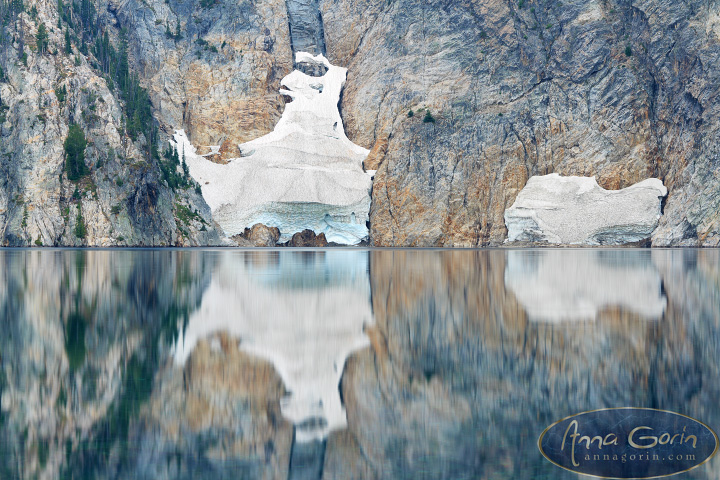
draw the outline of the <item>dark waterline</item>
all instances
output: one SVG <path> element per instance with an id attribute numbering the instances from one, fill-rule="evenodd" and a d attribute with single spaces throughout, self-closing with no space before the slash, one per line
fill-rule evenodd
<path id="1" fill-rule="evenodd" d="M 719 431 L 720 415 L 720 250 L 670 249 L 326 249 L 31 249 L 0 249 L 0 363 L 0 479 L 9 478 L 370 478 L 375 479 L 578 478 L 545 461 L 535 445 L 540 432 L 558 419 L 589 409 L 623 406 L 661 408 L 693 416 Z M 716 459 L 675 479 L 719 479 L 720 465 Z"/>

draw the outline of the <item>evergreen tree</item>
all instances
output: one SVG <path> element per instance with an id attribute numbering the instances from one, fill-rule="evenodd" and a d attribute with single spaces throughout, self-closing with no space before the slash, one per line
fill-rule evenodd
<path id="1" fill-rule="evenodd" d="M 185 157 L 183 155 L 182 164 L 182 170 L 186 178 L 189 177 L 189 170 L 187 165 L 185 161 Z"/>
<path id="2" fill-rule="evenodd" d="M 85 238 L 87 232 L 86 227 L 84 223 L 84 218 L 83 218 L 80 204 L 78 204 L 78 211 L 76 219 L 76 225 L 74 231 L 76 237 L 80 239 Z"/>
<path id="3" fill-rule="evenodd" d="M 66 27 L 65 34 L 65 53 L 68 54 L 68 55 L 72 53 L 71 41 L 69 32 L 69 28 Z"/>
<path id="4" fill-rule="evenodd" d="M 44 23 L 40 23 L 37 30 L 36 41 L 37 46 L 39 53 L 43 53 L 47 50 L 48 44 L 48 35 L 46 27 Z"/>
<path id="5" fill-rule="evenodd" d="M 64 143 L 64 147 L 66 158 L 65 169 L 70 180 L 76 181 L 88 173 L 88 169 L 85 163 L 85 150 L 87 143 L 82 129 L 76 124 L 72 124 L 69 129 L 68 135 Z"/>

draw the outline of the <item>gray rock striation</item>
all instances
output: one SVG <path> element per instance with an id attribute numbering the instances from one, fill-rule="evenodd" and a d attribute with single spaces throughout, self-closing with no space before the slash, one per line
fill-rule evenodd
<path id="1" fill-rule="evenodd" d="M 661 201 L 667 194 L 667 190 L 659 179 L 648 179 L 621 190 L 613 191 L 600 187 L 594 177 L 563 177 L 557 174 L 531 177 L 512 205 L 505 213 L 505 221 L 508 231 L 508 242 L 521 241 L 573 245 L 623 245 L 649 240 L 661 216 Z"/>

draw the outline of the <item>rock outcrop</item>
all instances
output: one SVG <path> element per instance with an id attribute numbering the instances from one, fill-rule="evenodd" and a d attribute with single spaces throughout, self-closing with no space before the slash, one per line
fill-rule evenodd
<path id="1" fill-rule="evenodd" d="M 661 202 L 668 192 L 659 179 L 648 179 L 626 188 L 615 191 L 606 190 L 599 186 L 594 177 L 562 177 L 557 174 L 531 177 L 513 204 L 505 213 L 505 221 L 508 232 L 507 242 L 530 242 L 573 245 L 626 245 L 649 240 L 662 214 Z"/>
<path id="2" fill-rule="evenodd" d="M 243 233 L 232 237 L 232 240 L 236 242 L 238 246 L 245 247 L 251 246 L 260 247 L 275 247 L 280 237 L 280 231 L 275 227 L 268 227 L 262 224 L 257 224 L 250 228 L 245 228 Z"/>
<path id="3" fill-rule="evenodd" d="M 218 245 L 222 242 L 206 204 L 190 185 L 174 190 L 165 181 L 157 160 L 148 151 L 147 139 L 141 134 L 133 141 L 126 128 L 127 119 L 117 91 L 98 68 L 98 62 L 84 43 L 71 41 L 69 26 L 60 20 L 61 15 L 55 2 L 36 1 L 27 5 L 27 12 L 19 13 L 13 24 L 8 25 L 4 19 L 0 27 L 5 37 L 0 46 L 0 158 L 0 245 L 62 246 L 193 245 Z M 85 173 L 79 180 L 70 180 L 65 168 L 64 144 L 71 124 L 75 124 L 83 133 L 86 143 L 83 162 Z M 41 25 L 46 29 L 48 39 L 42 50 L 18 39 L 34 40 Z M 62 34 L 69 29 L 67 41 Z"/>
<path id="4" fill-rule="evenodd" d="M 210 146 L 228 146 L 220 151 L 220 160 L 239 156 L 237 145 L 269 133 L 280 118 L 285 102 L 278 91 L 281 79 L 294 69 L 285 0 L 274 0 L 226 2 L 211 0 L 196 2 L 130 0 L 121 2 L 112 0 L 108 2 L 98 2 L 98 9 L 110 25 L 127 29 L 129 53 L 132 64 L 147 86 L 156 116 L 168 139 L 175 128 L 184 128 L 201 155 L 210 152 Z"/>
<path id="5" fill-rule="evenodd" d="M 211 162 L 198 154 L 182 130 L 175 134 L 176 148 L 194 178 L 201 185 L 203 196 L 212 210 L 213 217 L 228 235 L 234 235 L 257 223 L 279 228 L 282 240 L 287 242 L 293 234 L 308 229 L 324 234 L 331 242 L 354 245 L 367 238 L 367 223 L 370 204 L 371 177 L 363 171 L 362 162 L 367 156 L 368 151 L 350 142 L 345 135 L 340 114 L 337 107 L 346 76 L 346 69 L 332 65 L 321 55 L 314 57 L 306 53 L 297 53 L 297 62 L 327 67 L 327 72 L 322 77 L 313 77 L 296 69 L 282 80 L 283 92 L 294 100 L 287 104 L 282 117 L 271 133 L 239 146 L 241 156 L 233 159 L 226 165 Z"/>
<path id="6" fill-rule="evenodd" d="M 286 0 L 288 15 L 291 44 L 294 52 L 308 52 L 314 55 L 325 54 L 325 39 L 322 19 L 318 4 L 320 0 Z"/>
<path id="7" fill-rule="evenodd" d="M 175 128 L 183 128 L 199 154 L 220 165 L 243 154 L 236 145 L 267 135 L 280 122 L 285 104 L 279 82 L 294 70 L 293 54 L 304 49 L 325 54 L 331 63 L 349 69 L 340 108 L 349 139 L 371 152 L 365 169 L 376 172 L 369 217 L 371 244 L 381 246 L 477 246 L 502 244 L 508 238 L 503 215 L 531 177 L 549 174 L 595 176 L 603 189 L 618 190 L 650 177 L 660 179 L 669 191 L 663 215 L 651 238 L 654 246 L 720 246 L 720 184 L 717 163 L 720 153 L 720 102 L 716 101 L 720 71 L 720 29 L 715 8 L 702 1 L 643 0 L 632 4 L 618 0 L 570 0 L 560 3 L 418 0 L 260 0 L 179 2 L 175 0 L 90 0 L 82 16 L 48 0 L 27 0 L 25 12 L 4 9 L 0 53 L 0 156 L 0 236 L 6 245 L 195 245 L 220 243 L 220 232 L 191 180 L 174 189 L 166 177 L 182 173 L 180 165 L 163 169 L 152 148 L 164 149 Z M 105 41 L 127 52 L 127 80 L 135 75 L 149 97 L 153 128 L 130 137 L 125 130 L 136 123 L 115 81 L 109 78 L 107 60 L 95 49 Z M 62 177 L 63 141 L 72 123 L 80 125 L 88 140 L 86 162 L 89 172 L 78 184 Z M 298 69 L 317 76 L 325 67 L 304 65 Z M 41 23 L 47 28 L 47 44 L 36 42 Z M 79 223 L 85 226 L 85 236 L 74 234 Z"/>

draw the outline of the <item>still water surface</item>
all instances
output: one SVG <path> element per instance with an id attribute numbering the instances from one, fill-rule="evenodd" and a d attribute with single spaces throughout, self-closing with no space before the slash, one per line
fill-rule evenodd
<path id="1" fill-rule="evenodd" d="M 65 478 L 132 479 L 577 479 L 543 459 L 535 443 L 546 426 L 573 413 L 604 407 L 653 407 L 691 415 L 720 432 L 720 250 L 565 249 L 450 251 L 418 250 L 87 250 L 0 250 L 0 479 Z M 719 479 L 720 463 L 717 458 L 677 479 Z"/>

